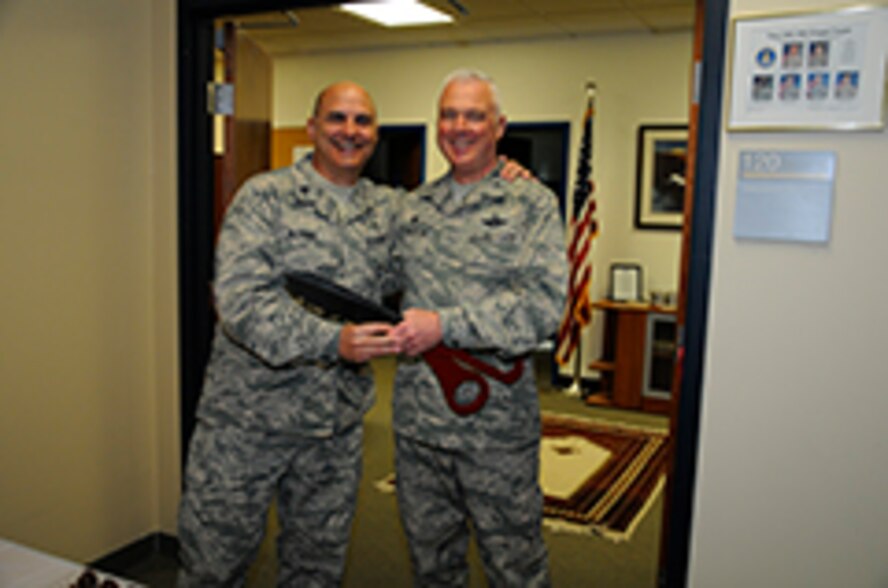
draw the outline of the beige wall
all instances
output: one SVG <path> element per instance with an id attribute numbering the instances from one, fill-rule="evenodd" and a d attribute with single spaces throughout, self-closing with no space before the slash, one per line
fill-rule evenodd
<path id="1" fill-rule="evenodd" d="M 0 474 L 0 535 L 77 559 L 92 559 L 157 529 L 172 530 L 178 484 L 177 350 L 175 333 L 174 34 L 172 0 L 89 1 L 6 0 L 0 7 L 0 55 L 0 76 L 7 90 L 0 95 Z M 884 198 L 885 133 L 724 135 L 719 175 L 714 267 L 690 581 L 693 586 L 881 586 L 888 577 L 883 548 L 888 540 L 888 473 L 884 467 L 888 445 L 882 422 L 888 409 L 882 358 L 888 317 L 888 285 L 881 256 L 888 246 L 888 199 Z M 731 237 L 737 152 L 742 148 L 835 149 L 839 158 L 831 243 L 821 246 L 737 242 Z M 634 150 L 625 135 L 639 122 L 673 119 L 681 113 L 676 97 L 663 104 L 653 96 L 656 76 L 617 92 L 622 61 L 576 56 L 566 67 L 582 68 L 572 75 L 542 65 L 549 51 L 542 46 L 538 55 L 522 55 L 521 64 L 536 66 L 535 88 L 550 88 L 554 75 L 577 87 L 555 107 L 537 106 L 519 80 L 503 85 L 508 110 L 525 94 L 527 118 L 559 115 L 575 121 L 584 78 L 595 77 L 602 88 L 596 162 L 601 198 L 628 198 Z M 425 112 L 407 112 L 408 122 L 430 118 L 433 88 L 452 63 L 439 63 L 427 71 L 400 75 L 428 94 L 369 84 L 386 112 L 411 95 L 429 107 Z M 502 56 L 480 52 L 465 55 L 503 80 L 520 72 Z M 280 124 L 301 124 L 308 103 L 293 92 L 294 114 L 279 117 Z M 774 8 L 761 0 L 735 0 L 733 13 Z M 311 91 L 325 81 L 315 63 L 305 85 Z M 632 223 L 625 211 L 606 226 Z M 657 77 L 660 51 L 648 56 Z M 616 48 L 619 37 L 595 42 Z M 342 76 L 361 78 L 358 66 Z M 615 155 L 603 162 L 605 144 Z"/>
<path id="2" fill-rule="evenodd" d="M 0 73 L 4 89 L 0 96 L 0 326 L 0 536 L 83 561 L 101 556 L 150 532 L 172 528 L 178 484 L 178 413 L 176 328 L 174 4 L 171 0 L 89 1 L 6 0 L 0 7 Z"/>
<path id="3" fill-rule="evenodd" d="M 151 393 L 156 401 L 156 449 L 157 478 L 155 482 L 158 492 L 156 499 L 157 519 L 154 530 L 175 534 L 181 480 L 180 395 L 178 276 L 178 235 L 177 147 L 176 46 L 175 3 L 171 0 L 153 0 L 151 4 L 153 41 L 151 62 L 152 104 L 151 122 L 154 181 L 152 187 L 151 247 L 153 252 L 151 267 L 150 290 L 153 297 L 153 330 L 151 334 L 154 368 Z"/>
<path id="4" fill-rule="evenodd" d="M 726 133 L 722 135 L 710 315 L 704 381 L 699 465 L 692 538 L 691 586 L 702 587 L 872 587 L 888 585 L 888 467 L 888 437 L 885 425 L 888 403 L 885 364 L 886 335 L 888 328 L 888 275 L 884 270 L 888 239 L 888 203 L 885 186 L 888 137 L 885 131 L 860 133 Z M 838 154 L 831 239 L 825 245 L 810 245 L 736 241 L 733 236 L 738 153 L 741 149 L 826 150 Z M 731 14 L 775 10 L 766 0 L 734 0 Z M 833 7 L 833 2 L 795 2 L 793 8 Z M 884 30 L 872 34 L 888 38 Z"/>
<path id="5" fill-rule="evenodd" d="M 458 66 L 483 69 L 498 81 L 504 113 L 513 121 L 566 121 L 572 123 L 569 186 L 573 187 L 587 81 L 595 81 L 598 87 L 593 166 L 596 184 L 601 235 L 595 246 L 594 293 L 603 297 L 607 288 L 607 269 L 612 260 L 638 260 L 645 266 L 645 290 L 676 290 L 678 278 L 680 241 L 678 232 L 640 231 L 633 228 L 635 188 L 636 132 L 639 124 L 686 123 L 689 104 L 691 33 L 657 35 L 615 35 L 592 39 L 522 43 L 501 43 L 461 48 L 436 48 L 280 58 L 275 59 L 273 108 L 275 127 L 303 125 L 318 88 L 338 79 L 351 79 L 365 85 L 375 98 L 382 124 L 427 124 L 427 179 L 434 178 L 447 168 L 435 144 L 435 106 L 442 79 Z M 599 357 L 600 321 L 586 332 L 584 354 L 588 360 Z"/>

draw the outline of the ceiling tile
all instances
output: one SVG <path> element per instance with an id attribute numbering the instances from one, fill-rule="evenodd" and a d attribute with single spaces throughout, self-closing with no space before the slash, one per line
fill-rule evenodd
<path id="1" fill-rule="evenodd" d="M 589 13 L 583 14 L 568 14 L 554 15 L 549 18 L 564 30 L 573 35 L 582 34 L 598 34 L 649 30 L 644 21 L 640 19 L 632 12 L 625 10 L 610 10 L 608 11 L 600 11 L 593 14 Z"/>
<path id="2" fill-rule="evenodd" d="M 469 14 L 462 14 L 452 3 L 445 0 L 422 0 L 426 4 L 460 18 L 476 18 L 505 17 L 528 12 L 522 0 L 457 0 L 458 4 L 467 10 Z"/>
<path id="3" fill-rule="evenodd" d="M 619 9 L 623 8 L 625 4 L 623 0 L 547 0 L 544 2 L 524 2 L 528 14 L 576 13 L 594 12 L 604 9 Z"/>
<path id="4" fill-rule="evenodd" d="M 288 18 L 281 12 L 238 17 L 237 22 L 244 23 L 244 30 L 265 52 L 275 56 L 291 53 L 309 53 L 423 45 L 542 38 L 572 37 L 582 35 L 645 30 L 653 32 L 693 27 L 695 0 L 548 0 L 541 2 L 534 0 L 456 0 L 470 12 L 461 16 L 449 0 L 425 0 L 429 4 L 457 16 L 453 25 L 398 28 L 385 28 L 330 8 L 295 9 L 300 24 L 294 28 L 284 28 Z"/>
<path id="5" fill-rule="evenodd" d="M 662 7 L 640 8 L 635 10 L 636 15 L 649 26 L 650 30 L 655 32 L 691 28 L 693 27 L 695 20 L 695 12 L 693 6 L 676 6 Z"/>

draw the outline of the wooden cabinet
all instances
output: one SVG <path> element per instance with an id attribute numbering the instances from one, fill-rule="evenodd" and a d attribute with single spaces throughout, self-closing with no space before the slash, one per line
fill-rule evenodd
<path id="1" fill-rule="evenodd" d="M 602 314 L 604 319 L 604 337 L 601 356 L 598 360 L 591 362 L 588 367 L 600 373 L 601 391 L 586 398 L 589 404 L 607 405 L 622 408 L 667 413 L 670 406 L 670 394 L 662 389 L 662 381 L 669 378 L 669 374 L 664 374 L 664 366 L 669 371 L 674 363 L 675 329 L 664 328 L 663 324 L 674 324 L 675 308 L 656 306 L 644 303 L 632 303 L 601 300 L 592 304 L 593 310 Z M 668 353 L 671 348 L 673 361 L 664 360 L 664 353 Z"/>

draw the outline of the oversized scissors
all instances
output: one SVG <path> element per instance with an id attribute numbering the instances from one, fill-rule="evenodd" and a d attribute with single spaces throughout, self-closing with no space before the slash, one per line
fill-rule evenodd
<path id="1" fill-rule="evenodd" d="M 522 376 L 524 364 L 523 359 L 518 359 L 509 371 L 503 371 L 474 356 L 467 351 L 438 344 L 421 355 L 434 373 L 441 386 L 445 400 L 451 410 L 458 415 L 467 416 L 478 412 L 486 403 L 489 397 L 489 384 L 484 376 L 490 377 L 506 384 L 513 384 Z M 299 298 L 332 314 L 357 323 L 379 321 L 396 324 L 403 319 L 398 312 L 359 295 L 316 273 L 298 271 L 285 274 L 285 286 L 290 295 Z M 468 387 L 477 388 L 468 400 L 464 401 L 459 397 L 467 392 Z"/>

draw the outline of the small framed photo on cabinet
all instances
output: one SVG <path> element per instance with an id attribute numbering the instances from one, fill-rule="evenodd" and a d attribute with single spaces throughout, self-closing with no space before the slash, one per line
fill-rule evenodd
<path id="1" fill-rule="evenodd" d="M 609 296 L 610 300 L 620 302 L 637 302 L 642 300 L 642 269 L 640 265 L 636 263 L 613 263 L 610 267 L 610 288 Z"/>

